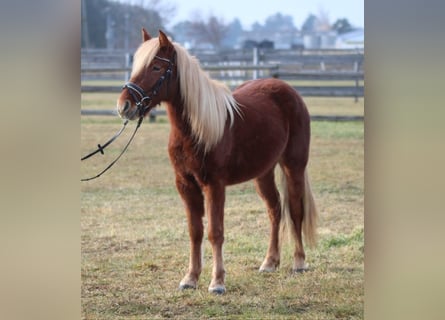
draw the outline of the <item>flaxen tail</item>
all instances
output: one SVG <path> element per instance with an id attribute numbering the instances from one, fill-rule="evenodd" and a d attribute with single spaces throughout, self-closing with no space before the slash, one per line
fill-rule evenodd
<path id="1" fill-rule="evenodd" d="M 302 227 L 302 231 L 306 245 L 310 247 L 315 247 L 317 240 L 317 235 L 316 231 L 317 227 L 318 214 L 311 188 L 308 174 L 306 169 L 304 173 L 304 190 L 302 200 L 303 216 Z M 296 240 L 296 232 L 291 221 L 289 209 L 289 196 L 286 179 L 284 173 L 281 174 L 282 194 L 282 206 L 281 233 L 281 239 L 280 243 L 282 243 L 283 238 L 286 228 Z"/>
<path id="2" fill-rule="evenodd" d="M 316 232 L 318 216 L 318 212 L 315 203 L 310 183 L 307 171 L 306 169 L 304 175 L 305 183 L 303 201 L 304 214 L 303 223 L 303 233 L 305 238 L 305 242 L 307 243 L 309 247 L 315 247 L 317 240 L 317 234 Z"/>

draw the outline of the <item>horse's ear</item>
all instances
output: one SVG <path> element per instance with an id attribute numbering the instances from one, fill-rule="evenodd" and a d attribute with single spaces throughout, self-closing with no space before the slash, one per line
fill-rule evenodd
<path id="1" fill-rule="evenodd" d="M 147 32 L 145 28 L 142 28 L 142 36 L 143 42 L 150 40 L 152 38 L 150 34 Z"/>
<path id="2" fill-rule="evenodd" d="M 160 47 L 162 48 L 167 47 L 172 45 L 170 41 L 166 35 L 160 30 L 159 31 L 159 37 Z"/>

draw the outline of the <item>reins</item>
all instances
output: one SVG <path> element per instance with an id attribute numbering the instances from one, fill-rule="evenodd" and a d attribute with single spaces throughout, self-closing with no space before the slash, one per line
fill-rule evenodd
<path id="1" fill-rule="evenodd" d="M 123 124 L 122 128 L 107 142 L 102 146 L 99 144 L 96 146 L 98 147 L 96 150 L 81 158 L 81 161 L 85 160 L 97 153 L 100 152 L 103 156 L 104 152 L 103 150 L 117 138 L 123 131 L 129 120 L 126 120 Z"/>
<path id="2" fill-rule="evenodd" d="M 97 178 L 110 169 L 120 158 L 125 152 L 129 146 L 142 122 L 145 114 L 146 114 L 153 108 L 152 103 L 152 96 L 156 96 L 159 92 L 161 86 L 166 79 L 167 81 L 167 90 L 169 89 L 169 85 L 172 72 L 172 67 L 174 63 L 170 60 L 156 56 L 154 57 L 160 60 L 169 63 L 169 65 L 165 72 L 157 81 L 151 90 L 151 96 L 147 94 L 141 87 L 131 82 L 127 82 L 122 88 L 122 90 L 127 90 L 134 101 L 137 107 L 135 111 L 139 113 L 139 119 L 132 135 L 123 149 L 116 159 L 112 161 L 109 165 L 98 174 L 92 177 L 81 179 L 81 181 L 89 181 Z M 103 146 L 98 144 L 96 150 L 81 158 L 81 161 L 85 160 L 98 153 L 104 154 L 104 149 L 120 136 L 129 121 L 127 118 L 123 124 L 122 128 L 108 141 Z"/>
<path id="3" fill-rule="evenodd" d="M 87 181 L 95 179 L 99 177 L 104 173 L 110 169 L 120 158 L 125 152 L 133 139 L 135 135 L 143 120 L 143 117 L 140 117 L 138 121 L 137 125 L 133 133 L 125 146 L 121 152 L 116 159 L 112 161 L 109 165 L 98 174 L 92 177 L 81 179 L 81 181 Z M 98 143 L 98 149 L 84 157 L 80 159 L 82 161 L 87 159 L 93 155 L 99 152 L 102 154 L 104 154 L 103 150 L 117 138 L 123 131 L 125 127 L 128 122 L 128 120 L 126 120 L 123 125 L 119 132 L 116 133 L 107 143 L 102 146 Z"/>

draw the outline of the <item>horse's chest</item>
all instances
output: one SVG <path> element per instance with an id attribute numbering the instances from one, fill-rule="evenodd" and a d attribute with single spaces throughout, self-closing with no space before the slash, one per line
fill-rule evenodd
<path id="1" fill-rule="evenodd" d="M 170 160 L 175 170 L 185 173 L 195 173 L 199 171 L 202 166 L 202 159 L 198 156 L 198 152 L 186 141 L 175 141 L 170 143 L 168 148 L 169 152 Z"/>

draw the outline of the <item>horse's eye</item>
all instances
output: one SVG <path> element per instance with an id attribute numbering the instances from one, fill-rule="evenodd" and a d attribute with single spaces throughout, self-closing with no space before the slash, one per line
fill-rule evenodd
<path id="1" fill-rule="evenodd" d="M 153 70 L 156 71 L 160 71 L 161 69 L 161 68 L 157 66 L 153 66 Z"/>

